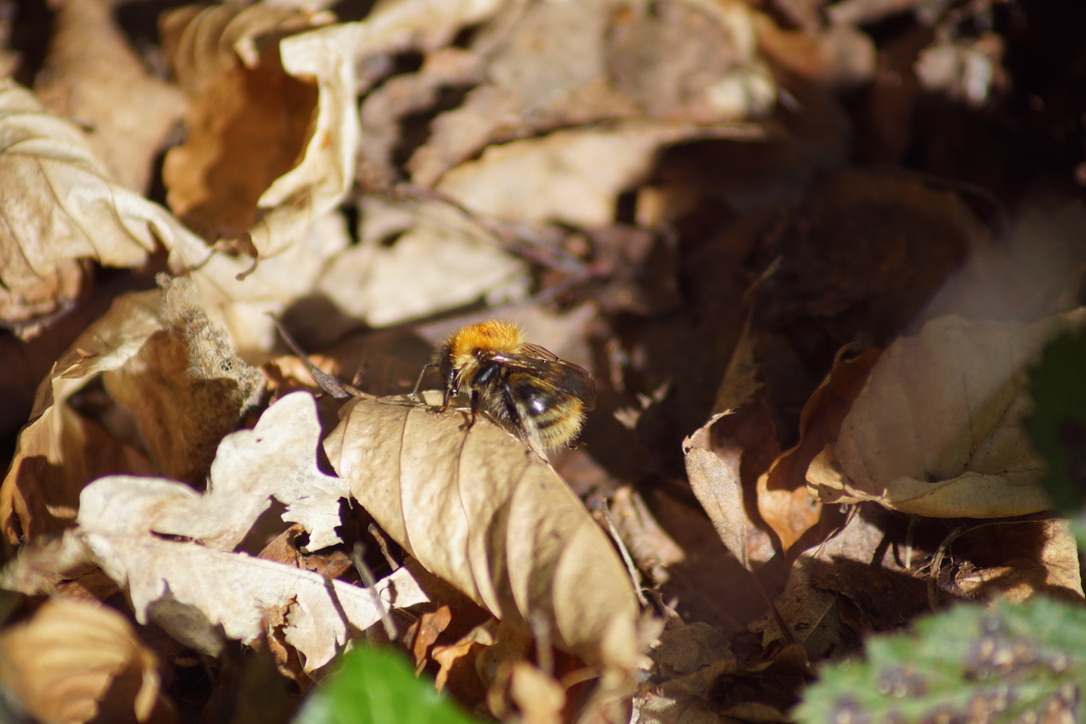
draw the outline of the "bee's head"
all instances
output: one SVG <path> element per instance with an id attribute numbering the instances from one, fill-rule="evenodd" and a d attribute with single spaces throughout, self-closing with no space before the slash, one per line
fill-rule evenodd
<path id="1" fill-rule="evenodd" d="M 491 320 L 486 322 L 465 326 L 450 336 L 439 349 L 435 361 L 441 372 L 443 379 L 448 379 L 453 370 L 462 383 L 469 384 L 477 373 L 480 365 L 489 354 L 509 354 L 517 352 L 524 342 L 524 335 L 521 329 L 515 324 L 499 320 Z"/>

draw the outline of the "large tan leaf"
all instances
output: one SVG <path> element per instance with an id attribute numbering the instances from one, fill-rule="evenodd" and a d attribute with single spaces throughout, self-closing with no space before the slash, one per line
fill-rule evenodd
<path id="1" fill-rule="evenodd" d="M 89 147 L 81 130 L 68 120 L 46 113 L 33 95 L 10 79 L 0 79 L 0 306 L 0 320 L 29 338 L 41 328 L 44 318 L 73 303 L 81 283 L 81 260 L 89 259 L 106 266 L 131 267 L 143 264 L 158 242 L 167 248 L 197 241 L 162 208 L 117 184 Z"/>
<path id="2" fill-rule="evenodd" d="M 1046 340 L 1063 330 L 1082 327 L 1086 316 L 1080 311 L 1030 324 L 970 321 L 956 316 L 941 317 L 926 324 L 917 335 L 898 339 L 881 357 L 841 423 L 839 436 L 811 461 L 806 480 L 825 502 L 875 501 L 890 508 L 933 517 L 1001 517 L 1028 514 L 1048 508 L 1049 502 L 1039 483 L 1045 465 L 1033 450 L 1020 420 L 1031 404 L 1025 389 L 1025 370 Z"/>
<path id="3" fill-rule="evenodd" d="M 578 499 L 548 465 L 509 434 L 483 418 L 467 431 L 463 412 L 436 414 L 425 406 L 391 398 L 386 400 L 355 400 L 343 408 L 340 425 L 325 439 L 325 448 L 336 471 L 350 483 L 352 494 L 393 538 L 433 573 L 447 580 L 499 618 L 530 631 L 589 662 L 630 670 L 638 654 L 638 609 L 631 581 L 612 546 Z"/>
<path id="4" fill-rule="evenodd" d="M 354 99 L 354 47 L 359 31 L 357 25 L 338 25 L 306 31 L 331 19 L 327 13 L 313 14 L 287 8 L 260 4 L 251 6 L 215 6 L 198 12 L 190 6 L 166 15 L 163 31 L 177 77 L 190 96 L 186 142 L 168 153 L 163 170 L 170 207 L 209 240 L 230 239 L 253 256 L 272 257 L 291 245 L 313 220 L 336 206 L 351 185 L 359 124 Z"/>
<path id="5" fill-rule="evenodd" d="M 0 684 L 37 720 L 56 723 L 97 721 L 124 722 L 172 722 L 177 718 L 161 698 L 161 683 L 156 656 L 141 643 L 129 622 L 116 611 L 93 602 L 53 599 L 44 603 L 29 620 L 5 629 L 0 635 Z"/>

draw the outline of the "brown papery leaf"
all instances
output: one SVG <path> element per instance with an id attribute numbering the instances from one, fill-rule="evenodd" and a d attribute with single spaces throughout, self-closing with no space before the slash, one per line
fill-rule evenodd
<path id="1" fill-rule="evenodd" d="M 325 439 L 325 448 L 336 471 L 349 482 L 353 495 L 392 537 L 430 571 L 450 582 L 496 616 L 590 662 L 629 671 L 635 665 L 638 652 L 638 608 L 630 578 L 610 543 L 578 499 L 547 463 L 509 434 L 483 418 L 466 430 L 462 411 L 436 414 L 425 406 L 402 399 L 355 400 L 342 410 L 340 425 Z"/>
<path id="2" fill-rule="evenodd" d="M 89 259 L 106 266 L 131 267 L 142 265 L 159 241 L 169 249 L 193 238 L 164 209 L 117 184 L 105 166 L 94 155 L 81 132 L 71 121 L 46 113 L 33 95 L 10 79 L 0 80 L 0 236 L 0 320 L 26 338 L 36 335 L 51 315 L 73 304 L 82 282 L 81 260 Z"/>
<path id="3" fill-rule="evenodd" d="M 161 697 L 158 664 L 155 655 L 139 641 L 130 623 L 116 611 L 93 602 L 53 599 L 44 603 L 29 620 L 6 629 L 0 635 L 0 684 L 37 720 L 48 722 L 85 722 L 91 720 L 117 722 L 154 722 L 160 724 L 176 721 L 176 715 Z"/>
<path id="4" fill-rule="evenodd" d="M 44 105 L 57 115 L 72 118 L 88 128 L 88 141 L 121 184 L 136 191 L 144 192 L 152 173 L 152 163 L 167 133 L 180 118 L 185 103 L 179 89 L 153 76 L 130 46 L 114 19 L 112 4 L 106 0 L 66 0 L 56 4 L 56 29 L 52 37 L 45 69 L 36 77 L 35 90 Z"/>
<path id="5" fill-rule="evenodd" d="M 215 6 L 196 13 L 190 6 L 164 16 L 163 33 L 178 78 L 190 97 L 187 142 L 168 153 L 163 170 L 170 207 L 210 241 L 231 240 L 252 256 L 271 257 L 289 247 L 314 219 L 337 206 L 352 182 L 359 123 L 354 100 L 354 48 L 359 30 L 357 25 L 339 25 L 302 32 L 332 19 L 328 13 L 311 14 L 287 8 L 259 4 L 247 7 Z"/>
<path id="6" fill-rule="evenodd" d="M 1030 324 L 970 321 L 956 316 L 941 317 L 926 324 L 917 335 L 899 339 L 881 356 L 841 425 L 838 439 L 815 457 L 807 472 L 808 483 L 824 502 L 854 502 L 872 499 L 887 507 L 926 516 L 987 518 L 1023 515 L 1046 509 L 1051 504 L 1039 484 L 1045 465 L 1033 449 L 1020 421 L 1031 403 L 1025 389 L 1026 368 L 1046 341 L 1062 331 L 1081 328 L 1086 318 L 1081 310 Z"/>

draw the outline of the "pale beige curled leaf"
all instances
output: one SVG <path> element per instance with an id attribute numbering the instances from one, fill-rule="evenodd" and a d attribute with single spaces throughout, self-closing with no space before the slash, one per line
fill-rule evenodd
<path id="1" fill-rule="evenodd" d="M 439 415 L 424 405 L 393 398 L 351 401 L 342 411 L 340 425 L 324 441 L 332 466 L 350 485 L 353 494 L 385 531 L 430 571 L 449 582 L 500 618 L 588 661 L 627 672 L 635 666 L 638 654 L 638 608 L 631 580 L 610 542 L 579 500 L 549 465 L 508 433 L 481 417 L 470 430 L 465 430 L 466 415 L 458 410 Z"/>
<path id="2" fill-rule="evenodd" d="M 84 539 L 103 571 L 129 594 L 138 622 L 154 621 L 176 639 L 200 651 L 214 656 L 223 644 L 219 633 L 249 644 L 282 628 L 286 643 L 297 649 L 308 672 L 328 664 L 353 633 L 379 623 L 383 611 L 414 605 L 427 600 L 406 567 L 377 583 L 378 605 L 371 591 L 313 572 L 243 554 L 210 549 L 194 541 L 184 542 L 162 539 L 144 513 L 167 499 L 185 500 L 187 487 L 172 480 L 111 476 L 98 479 L 82 492 L 77 535 Z"/>
<path id="3" fill-rule="evenodd" d="M 122 185 L 143 193 L 151 176 L 153 162 L 166 135 L 180 118 L 184 105 L 181 90 L 151 74 L 131 47 L 114 18 L 112 4 L 107 0 L 67 0 L 55 4 L 54 28 L 44 70 L 37 75 L 34 91 L 51 112 L 77 121 L 87 129 L 88 142 Z"/>
<path id="4" fill-rule="evenodd" d="M 359 52 L 368 55 L 392 52 L 413 47 L 429 49 L 445 46 L 463 27 L 483 22 L 504 7 L 515 4 L 505 0 L 379 0 L 361 26 Z"/>
<path id="5" fill-rule="evenodd" d="M 130 623 L 116 611 L 95 602 L 59 599 L 52 599 L 45 602 L 28 620 L 0 631 L 0 684 L 38 721 L 61 723 L 95 721 L 155 723 L 176 722 L 176 715 L 163 699 L 158 662 L 154 654 L 140 642 Z"/>
<path id="6" fill-rule="evenodd" d="M 1086 319 L 1082 310 L 1030 324 L 974 321 L 955 316 L 940 317 L 926 324 L 918 334 L 897 340 L 882 356 L 843 421 L 837 438 L 812 461 L 807 473 L 808 484 L 827 502 L 848 503 L 872 499 L 889 508 L 932 517 L 1002 517 L 1028 514 L 1049 508 L 1049 500 L 1039 484 L 1044 468 L 1020 422 L 1030 405 L 1024 374 L 1044 343 L 1062 331 L 1082 328 Z"/>
<path id="7" fill-rule="evenodd" d="M 0 79 L 0 257 L 0 320 L 29 338 L 43 327 L 42 319 L 73 304 L 81 283 L 81 260 L 92 260 L 105 266 L 130 267 L 142 265 L 158 243 L 168 249 L 194 240 L 191 234 L 162 208 L 116 183 L 108 170 L 92 152 L 82 131 L 69 120 L 46 113 L 33 95 L 10 79 Z"/>
<path id="8" fill-rule="evenodd" d="M 312 221 L 335 207 L 351 185 L 359 128 L 355 97 L 354 51 L 360 28 L 354 23 L 308 29 L 328 22 L 332 16 L 260 4 L 249 6 L 216 6 L 197 12 L 185 7 L 167 16 L 163 22 L 165 41 L 180 82 L 190 95 L 186 142 L 168 152 L 163 171 L 170 207 L 210 241 L 225 240 L 253 256 L 270 257 L 282 252 L 303 235 Z"/>
<path id="9" fill-rule="evenodd" d="M 557 132 L 542 138 L 525 140 L 487 148 L 478 160 L 461 164 L 444 175 L 436 187 L 476 212 L 507 221 L 533 224 L 556 221 L 579 227 L 603 226 L 613 221 L 616 199 L 620 194 L 644 181 L 655 161 L 657 151 L 669 143 L 710 137 L 754 140 L 762 134 L 756 127 L 739 125 L 710 129 L 694 129 L 689 123 L 647 122 L 626 122 L 613 128 L 594 128 Z"/>
<path id="10" fill-rule="evenodd" d="M 314 397 L 303 391 L 288 395 L 266 409 L 253 430 L 240 430 L 225 437 L 219 445 L 211 470 L 207 492 L 202 495 L 186 485 L 165 485 L 160 478 L 127 478 L 125 484 L 110 491 L 95 483 L 96 495 L 110 494 L 110 505 L 125 511 L 135 529 L 147 529 L 161 535 L 187 537 L 215 550 L 234 550 L 275 499 L 287 507 L 282 519 L 301 524 L 309 535 L 309 550 L 317 550 L 341 542 L 334 528 L 341 523 L 338 501 L 350 493 L 341 479 L 323 474 L 318 468 L 316 455 L 320 441 L 320 429 Z"/>
<path id="11" fill-rule="evenodd" d="M 530 280 L 524 262 L 501 249 L 490 233 L 446 204 L 435 202 L 399 203 L 364 197 L 361 205 L 360 244 L 348 247 L 328 261 L 326 270 L 317 281 L 317 289 L 346 313 L 378 328 L 425 316 L 436 310 L 460 307 L 498 293 L 505 300 L 527 297 Z M 384 243 L 389 238 L 397 239 L 391 246 Z"/>

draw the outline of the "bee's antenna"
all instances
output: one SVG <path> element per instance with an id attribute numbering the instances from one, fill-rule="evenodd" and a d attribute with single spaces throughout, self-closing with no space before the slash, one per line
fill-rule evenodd
<path id="1" fill-rule="evenodd" d="M 417 402 L 418 398 L 417 394 L 421 385 L 423 378 L 428 370 L 438 366 L 434 363 L 429 363 L 424 365 L 419 375 L 414 388 L 410 396 L 412 400 Z"/>

